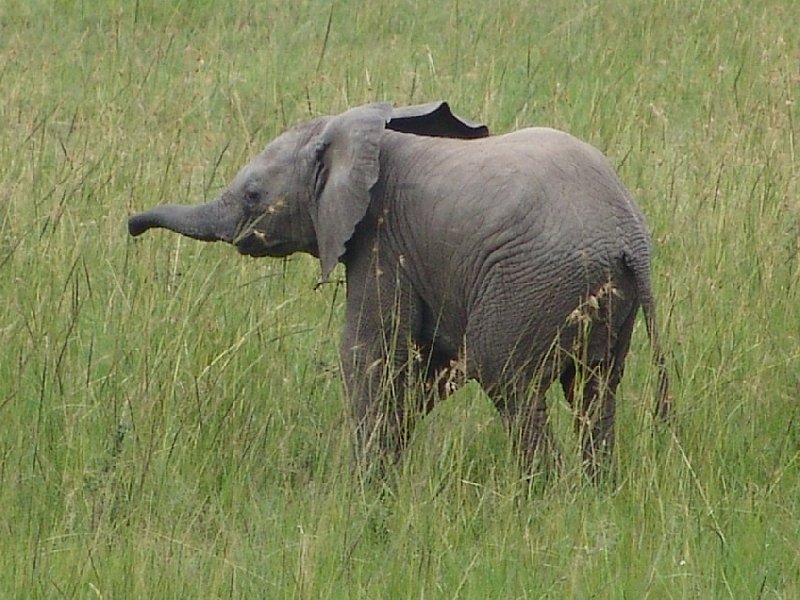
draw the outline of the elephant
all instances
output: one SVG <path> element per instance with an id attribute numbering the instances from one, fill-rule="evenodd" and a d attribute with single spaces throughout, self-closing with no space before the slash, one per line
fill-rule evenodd
<path id="1" fill-rule="evenodd" d="M 482 386 L 501 416 L 524 469 L 531 475 L 544 471 L 561 456 L 548 423 L 546 390 L 557 381 L 572 407 L 582 462 L 588 475 L 595 477 L 613 451 L 616 396 L 638 311 L 642 309 L 657 375 L 656 416 L 666 419 L 671 405 L 665 361 L 659 345 L 651 277 L 651 238 L 643 215 L 602 152 L 565 132 L 543 126 L 490 136 L 487 126 L 456 117 L 446 102 L 396 108 L 387 103 L 373 103 L 296 125 L 278 136 L 245 166 L 219 196 L 200 205 L 162 205 L 128 218 L 129 235 L 138 236 L 150 228 L 163 228 L 201 241 L 225 241 L 249 257 L 282 257 L 302 251 L 319 259 L 323 283 L 339 262 L 345 266 L 346 297 L 339 360 L 353 420 L 357 464 L 396 460 L 407 444 L 416 421 L 445 396 L 454 371 Z"/>

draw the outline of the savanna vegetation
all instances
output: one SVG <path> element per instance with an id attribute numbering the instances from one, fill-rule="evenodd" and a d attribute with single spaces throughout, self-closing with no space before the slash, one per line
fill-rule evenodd
<path id="1" fill-rule="evenodd" d="M 800 165 L 796 154 L 800 96 L 800 11 L 792 0 L 550 2 L 412 1 L 372 2 L 48 1 L 1 0 L 0 9 L 0 596 L 6 598 L 560 598 L 797 598 L 800 594 Z M 411 104 L 445 98 L 457 112 L 502 132 L 533 124 L 564 128 L 607 153 L 647 215 L 654 237 L 654 281 L 664 344 L 672 373 L 675 410 L 670 428 L 653 424 L 654 378 L 643 323 L 639 323 L 620 394 L 615 476 L 598 487 L 585 483 L 576 458 L 559 478 L 540 486 L 523 486 L 499 419 L 478 387 L 469 384 L 442 405 L 417 429 L 410 452 L 383 485 L 364 485 L 352 472 L 348 414 L 337 372 L 337 345 L 344 291 L 334 283 L 313 291 L 319 267 L 312 257 L 249 261 L 221 244 L 202 244 L 164 233 L 128 238 L 126 215 L 161 202 L 197 202 L 211 197 L 268 141 L 292 123 L 378 99 Z M 561 443 L 571 449 L 570 411 L 558 389 L 549 397 Z"/>

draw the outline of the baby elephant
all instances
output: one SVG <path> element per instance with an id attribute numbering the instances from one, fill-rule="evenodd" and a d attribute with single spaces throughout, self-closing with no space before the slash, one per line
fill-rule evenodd
<path id="1" fill-rule="evenodd" d="M 164 228 L 202 241 L 227 241 L 245 255 L 281 257 L 303 251 L 319 258 L 323 282 L 339 261 L 345 265 L 347 291 L 345 325 L 339 349 L 346 389 L 355 420 L 357 456 L 366 461 L 396 457 L 409 439 L 415 417 L 428 411 L 450 385 L 442 385 L 453 365 L 460 365 L 464 376 L 478 381 L 502 415 L 526 469 L 533 471 L 540 458 L 554 455 L 544 400 L 547 388 L 558 379 L 573 406 L 586 472 L 592 477 L 614 446 L 615 391 L 621 378 L 638 308 L 642 307 L 658 373 L 657 415 L 667 417 L 669 403 L 667 374 L 659 347 L 650 277 L 650 239 L 644 217 L 601 152 L 561 131 L 538 127 L 490 137 L 487 128 L 456 118 L 445 102 L 395 109 L 387 104 L 371 104 L 301 124 L 280 135 L 242 169 L 220 197 L 198 206 L 164 205 L 129 218 L 129 232 L 136 237 L 151 228 Z"/>

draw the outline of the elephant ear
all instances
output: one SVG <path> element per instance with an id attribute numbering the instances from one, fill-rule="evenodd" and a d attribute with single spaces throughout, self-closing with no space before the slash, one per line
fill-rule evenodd
<path id="1" fill-rule="evenodd" d="M 470 122 L 455 115 L 451 110 L 447 102 L 440 101 L 427 104 L 398 108 L 394 109 L 387 123 L 387 128 L 400 132 L 426 136 L 469 139 L 487 137 L 489 133 L 488 127 L 483 124 Z"/>
<path id="2" fill-rule="evenodd" d="M 321 266 L 321 281 L 326 281 L 345 250 L 345 246 L 358 224 L 366 214 L 370 200 L 370 190 L 378 180 L 380 143 L 386 122 L 392 113 L 390 104 L 372 104 L 352 109 L 330 119 L 317 139 L 314 147 L 317 172 L 315 191 L 315 205 L 311 212 L 316 232 Z"/>

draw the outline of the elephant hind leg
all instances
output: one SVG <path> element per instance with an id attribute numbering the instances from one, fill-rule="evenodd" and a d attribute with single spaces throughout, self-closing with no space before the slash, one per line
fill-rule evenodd
<path id="1" fill-rule="evenodd" d="M 531 393 L 521 410 L 514 413 L 503 411 L 504 422 L 511 438 L 515 453 L 519 457 L 521 468 L 526 475 L 534 475 L 540 473 L 547 475 L 557 472 L 561 465 L 561 454 L 556 440 L 553 434 L 549 421 L 544 391 L 536 391 Z"/>
<path id="2" fill-rule="evenodd" d="M 616 390 L 623 374 L 625 358 L 628 352 L 636 315 L 637 307 L 633 306 L 620 324 L 615 326 L 613 319 L 601 321 L 591 335 L 585 361 L 574 360 L 571 367 L 562 374 L 562 384 L 565 388 L 565 395 L 572 406 L 575 416 L 574 426 L 580 441 L 582 460 L 586 474 L 594 481 L 598 478 L 601 467 L 605 466 L 613 452 L 615 439 Z"/>
<path id="3" fill-rule="evenodd" d="M 551 431 L 545 394 L 551 384 L 558 379 L 558 364 L 563 353 L 559 344 L 559 328 L 556 322 L 539 322 L 537 327 L 526 327 L 518 321 L 513 321 L 504 313 L 497 313 L 488 303 L 483 312 L 477 312 L 473 317 L 473 323 L 480 324 L 481 328 L 469 326 L 465 338 L 465 376 L 478 382 L 492 401 L 503 420 L 523 472 L 532 475 L 557 470 L 561 461 L 557 443 Z M 551 337 L 542 332 L 553 332 Z M 483 332 L 492 332 L 491 337 Z"/>
<path id="4" fill-rule="evenodd" d="M 537 368 L 533 377 L 525 370 L 521 370 L 510 380 L 488 388 L 487 392 L 504 421 L 504 425 L 511 439 L 514 451 L 520 462 L 520 467 L 526 475 L 549 474 L 558 471 L 561 465 L 561 454 L 550 425 L 545 395 L 547 390 L 554 379 L 552 365 Z"/>

